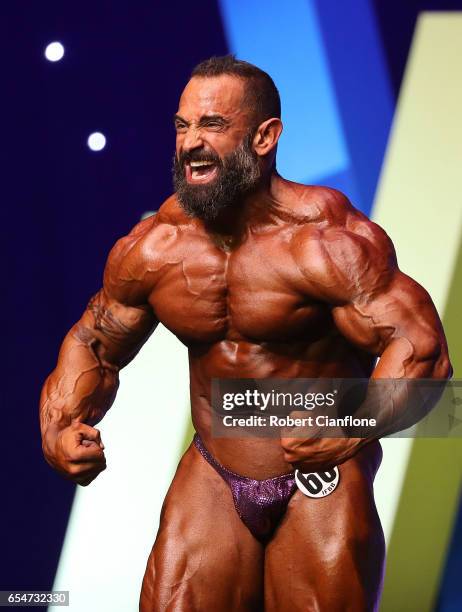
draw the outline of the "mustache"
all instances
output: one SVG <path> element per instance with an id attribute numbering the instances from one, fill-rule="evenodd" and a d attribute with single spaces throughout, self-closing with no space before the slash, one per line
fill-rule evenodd
<path id="1" fill-rule="evenodd" d="M 223 163 L 220 157 L 216 154 L 210 151 L 200 151 L 192 150 L 194 151 L 184 152 L 177 159 L 178 164 L 182 167 L 187 163 L 194 161 L 209 161 L 221 166 Z"/>
<path id="2" fill-rule="evenodd" d="M 256 187 L 261 177 L 260 167 L 257 155 L 253 152 L 250 134 L 233 152 L 221 158 L 212 150 L 205 148 L 200 148 L 185 152 L 178 157 L 175 151 L 173 158 L 173 184 L 180 204 L 187 215 L 209 221 L 217 218 L 222 210 L 233 205 L 237 206 L 244 195 Z M 207 184 L 200 185 L 188 184 L 186 179 L 184 164 L 189 161 L 209 161 L 219 165 L 217 175 L 214 180 Z"/>

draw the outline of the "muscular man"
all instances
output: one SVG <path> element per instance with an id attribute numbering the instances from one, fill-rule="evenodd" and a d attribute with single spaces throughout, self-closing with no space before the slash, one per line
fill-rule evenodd
<path id="1" fill-rule="evenodd" d="M 207 60 L 197 67 L 183 92 L 175 119 L 174 192 L 154 215 L 138 224 L 129 235 L 118 241 L 109 255 L 102 288 L 91 300 L 85 313 L 64 339 L 57 366 L 44 385 L 41 404 L 41 426 L 45 457 L 55 469 L 85 487 L 106 467 L 103 442 L 95 425 L 111 406 L 118 387 L 118 371 L 132 359 L 160 321 L 189 348 L 192 418 L 197 434 L 182 459 L 164 503 L 158 535 L 148 561 L 141 594 L 140 610 L 147 611 L 362 611 L 376 609 L 381 586 L 384 557 L 383 534 L 373 498 L 373 480 L 381 460 L 381 443 L 364 439 L 214 438 L 211 434 L 211 378 L 316 378 L 321 377 L 446 378 L 451 370 L 441 322 L 427 292 L 398 269 L 393 247 L 385 232 L 354 208 L 343 194 L 329 188 L 299 185 L 282 178 L 275 169 L 276 146 L 282 130 L 279 95 L 270 77 L 256 67 L 229 56 Z M 308 497 L 294 486 L 294 467 L 305 473 L 339 465 L 340 481 L 334 493 L 318 500 Z"/>

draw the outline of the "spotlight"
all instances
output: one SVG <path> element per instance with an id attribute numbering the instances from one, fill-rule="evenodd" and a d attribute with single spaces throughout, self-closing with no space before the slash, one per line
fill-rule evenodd
<path id="1" fill-rule="evenodd" d="M 45 55 L 46 59 L 52 62 L 56 62 L 62 59 L 64 55 L 64 49 L 63 45 L 59 42 L 53 42 L 48 44 L 45 50 Z"/>
<path id="2" fill-rule="evenodd" d="M 94 132 L 88 137 L 87 142 L 88 147 L 93 151 L 100 151 L 105 148 L 106 143 L 106 139 L 103 133 L 98 132 Z"/>

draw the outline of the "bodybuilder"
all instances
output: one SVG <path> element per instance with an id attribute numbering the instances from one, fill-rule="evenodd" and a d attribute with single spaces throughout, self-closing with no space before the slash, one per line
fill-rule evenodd
<path id="1" fill-rule="evenodd" d="M 175 117 L 176 149 L 173 168 L 175 193 L 165 201 L 156 215 L 139 223 L 127 236 L 118 241 L 108 257 L 103 285 L 62 343 L 57 366 L 44 385 L 41 402 L 41 427 L 45 458 L 58 472 L 85 487 L 106 467 L 103 442 L 95 425 L 111 406 L 118 387 L 118 371 L 132 359 L 160 321 L 178 337 L 189 349 L 192 415 L 196 436 L 180 463 L 164 503 L 159 531 L 148 562 L 141 592 L 140 610 L 145 611 L 359 611 L 376 609 L 381 587 L 384 559 L 384 539 L 373 496 L 373 480 L 381 460 L 380 441 L 363 439 L 225 439 L 211 436 L 211 378 L 315 378 L 319 377 L 446 378 L 451 370 L 441 323 L 427 291 L 398 269 L 393 247 L 386 233 L 353 207 L 342 193 L 323 187 L 307 186 L 287 181 L 276 172 L 275 155 L 281 128 L 279 94 L 268 74 L 230 56 L 208 60 L 197 66 L 183 91 Z M 340 483 L 332 494 L 320 499 L 309 498 L 294 486 L 293 469 L 307 473 L 339 466 Z"/>

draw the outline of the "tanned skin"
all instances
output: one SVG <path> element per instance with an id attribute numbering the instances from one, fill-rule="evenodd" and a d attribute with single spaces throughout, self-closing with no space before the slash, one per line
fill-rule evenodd
<path id="1" fill-rule="evenodd" d="M 119 370 L 133 358 L 160 321 L 189 348 L 192 419 L 205 445 L 221 464 L 242 475 L 264 480 L 299 468 L 308 473 L 341 463 L 339 488 L 323 499 L 306 498 L 298 489 L 291 499 L 285 515 L 266 548 L 250 534 L 236 513 L 229 487 L 192 446 L 185 452 L 164 503 L 159 532 L 147 565 L 139 606 L 142 612 L 179 611 L 351 611 L 375 610 L 380 591 L 384 559 L 383 535 L 373 497 L 373 480 L 381 460 L 380 442 L 357 439 L 216 439 L 211 436 L 210 398 L 212 378 L 304 377 L 445 378 L 452 372 L 440 319 L 426 290 L 398 269 L 393 247 L 385 232 L 355 209 L 342 194 L 329 188 L 299 185 L 281 178 L 272 166 L 282 123 L 276 118 L 261 123 L 251 144 L 263 169 L 260 188 L 210 223 L 186 215 L 173 194 L 154 216 L 139 223 L 129 235 L 118 241 L 108 257 L 103 286 L 64 340 L 56 368 L 44 385 L 40 412 L 44 454 L 49 463 L 69 479 L 86 486 L 106 467 L 100 432 L 95 428 L 113 402 L 117 390 Z M 176 151 L 211 150 L 222 158 L 241 144 L 252 118 L 244 103 L 245 82 L 228 74 L 220 77 L 191 79 L 181 97 L 176 120 L 177 134 Z"/>

